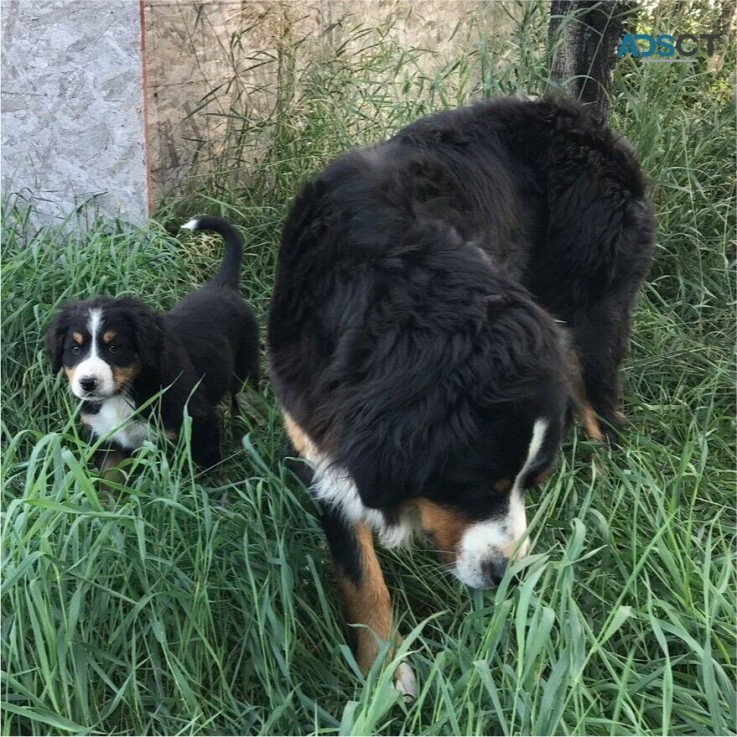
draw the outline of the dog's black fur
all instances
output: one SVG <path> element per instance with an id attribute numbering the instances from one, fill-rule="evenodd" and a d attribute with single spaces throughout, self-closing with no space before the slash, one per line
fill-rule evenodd
<path id="1" fill-rule="evenodd" d="M 128 297 L 115 299 L 102 296 L 66 304 L 46 330 L 46 347 L 54 372 L 64 367 L 72 383 L 75 369 L 80 365 L 96 340 L 99 357 L 111 368 L 114 387 L 113 393 L 102 397 L 94 387 L 88 392 L 80 390 L 85 403 L 82 416 L 86 424 L 93 426 L 106 401 L 124 395 L 136 408 L 164 389 L 160 407 L 162 423 L 169 436 L 176 436 L 182 424 L 185 405 L 192 418 L 192 456 L 203 467 L 213 466 L 220 461 L 219 425 L 215 406 L 229 392 L 234 399 L 246 379 L 256 386 L 259 378 L 259 330 L 253 311 L 237 290 L 243 249 L 240 236 L 230 224 L 218 217 L 202 217 L 187 224 L 192 230 L 213 230 L 225 239 L 225 255 L 217 275 L 200 289 L 187 295 L 168 313 L 159 315 L 140 300 Z M 90 335 L 89 322 L 92 309 L 101 311 L 101 323 L 97 336 Z M 114 439 L 109 444 L 114 448 L 128 452 L 132 449 Z M 109 346 L 99 338 L 114 334 Z"/>
<path id="2" fill-rule="evenodd" d="M 538 463 L 526 473 L 525 487 L 551 465 L 575 405 L 591 405 L 609 433 L 621 426 L 619 368 L 626 351 L 634 300 L 651 262 L 654 225 L 643 176 L 631 146 L 578 103 L 548 97 L 534 102 L 510 97 L 439 113 L 412 124 L 384 143 L 344 155 L 305 185 L 294 202 L 284 229 L 268 328 L 271 374 L 279 404 L 324 455 L 351 474 L 365 507 L 382 511 L 389 525 L 407 499 L 429 499 L 470 519 L 490 519 L 507 503 L 503 491 L 523 466 L 535 417 L 550 422 Z M 339 570 L 358 586 L 363 572 L 356 564 L 364 553 L 344 517 L 329 508 L 324 523 Z"/>
<path id="3" fill-rule="evenodd" d="M 633 301 L 652 259 L 653 222 L 639 165 L 629 145 L 577 104 L 556 100 L 501 99 L 434 115 L 411 125 L 383 144 L 344 155 L 304 187 L 293 206 L 284 230 L 269 324 L 272 377 L 279 401 L 289 414 L 355 478 L 364 504 L 389 510 L 411 494 L 460 500 L 473 488 L 476 495 L 519 467 L 531 414 L 560 417 L 551 456 L 561 437 L 569 392 L 562 322 L 569 333 L 579 361 L 588 400 L 610 430 L 618 426 L 619 367 L 626 350 Z"/>

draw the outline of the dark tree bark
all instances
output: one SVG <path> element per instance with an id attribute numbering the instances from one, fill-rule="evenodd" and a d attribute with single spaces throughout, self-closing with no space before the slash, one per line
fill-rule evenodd
<path id="1" fill-rule="evenodd" d="M 548 35 L 552 86 L 561 89 L 574 98 L 595 106 L 604 115 L 608 109 L 608 95 L 618 46 L 625 28 L 625 22 L 633 13 L 633 3 L 629 0 L 552 0 Z"/>

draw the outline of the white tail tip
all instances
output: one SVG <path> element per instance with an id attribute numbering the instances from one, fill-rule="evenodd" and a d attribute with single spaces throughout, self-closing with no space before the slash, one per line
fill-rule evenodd
<path id="1" fill-rule="evenodd" d="M 180 227 L 183 229 L 188 229 L 193 231 L 198 229 L 199 225 L 199 220 L 195 218 L 191 220 L 185 224 Z"/>

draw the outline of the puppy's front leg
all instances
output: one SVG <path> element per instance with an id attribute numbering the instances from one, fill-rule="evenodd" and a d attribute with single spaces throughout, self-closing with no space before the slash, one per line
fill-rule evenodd
<path id="1" fill-rule="evenodd" d="M 382 641 L 390 641 L 393 631 L 392 603 L 376 554 L 370 529 L 365 523 L 351 524 L 338 513 L 328 507 L 323 514 L 322 521 L 330 547 L 342 596 L 347 623 L 364 625 L 355 630 L 357 645 L 356 651 L 358 663 L 364 673 L 368 672 L 379 654 Z M 418 695 L 414 673 L 407 663 L 400 663 L 395 674 L 395 686 L 406 698 L 413 699 Z"/>
<path id="2" fill-rule="evenodd" d="M 118 468 L 128 456 L 127 452 L 114 448 L 107 448 L 99 450 L 99 467 L 101 476 L 112 477 L 114 471 L 120 473 Z M 114 481 L 113 477 L 109 479 Z"/>
<path id="3" fill-rule="evenodd" d="M 114 485 L 120 485 L 125 483 L 126 479 L 125 475 L 119 466 L 129 457 L 129 454 L 122 450 L 111 447 L 101 449 L 97 455 L 100 479 L 100 490 L 114 499 L 117 499 L 117 491 Z"/>

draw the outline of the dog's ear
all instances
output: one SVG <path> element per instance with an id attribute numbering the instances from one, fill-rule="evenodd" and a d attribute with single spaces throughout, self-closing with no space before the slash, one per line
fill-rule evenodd
<path id="1" fill-rule="evenodd" d="M 63 306 L 61 311 L 57 313 L 47 326 L 44 336 L 45 349 L 54 374 L 58 372 L 62 365 L 62 358 L 64 346 L 69 327 L 71 310 L 73 303 Z"/>
<path id="2" fill-rule="evenodd" d="M 163 326 L 161 317 L 157 314 L 147 305 L 139 300 L 131 298 L 123 298 L 116 301 L 117 306 L 123 309 L 126 316 L 132 325 L 139 357 L 144 366 L 157 366 L 160 361 L 161 352 L 163 347 Z"/>
<path id="3" fill-rule="evenodd" d="M 346 465 L 347 470 L 355 484 L 362 502 L 366 507 L 378 509 L 396 506 L 403 496 L 389 470 L 379 462 L 378 453 L 367 450 L 363 454 L 351 456 Z"/>
<path id="4" fill-rule="evenodd" d="M 375 431 L 353 436 L 351 442 L 345 444 L 338 456 L 338 464 L 347 470 L 356 487 L 362 502 L 367 507 L 379 509 L 396 508 L 399 504 L 422 488 L 426 479 L 443 459 L 440 450 L 433 458 L 429 448 L 421 448 L 414 442 L 408 431 L 413 415 L 408 413 L 410 421 L 405 424 L 402 417 L 398 423 L 405 428 L 396 428 L 388 433 L 377 427 Z"/>

